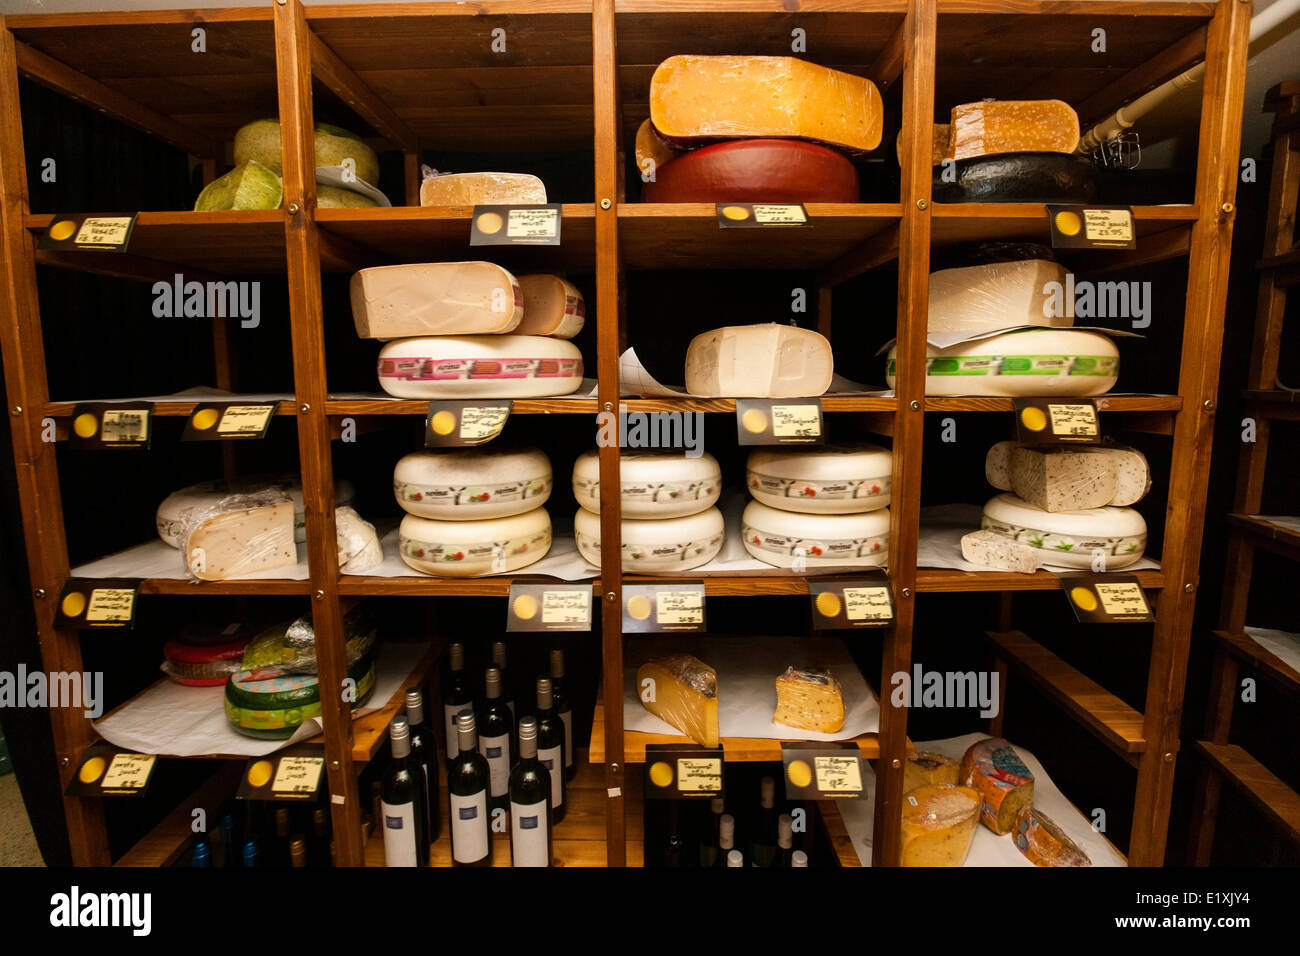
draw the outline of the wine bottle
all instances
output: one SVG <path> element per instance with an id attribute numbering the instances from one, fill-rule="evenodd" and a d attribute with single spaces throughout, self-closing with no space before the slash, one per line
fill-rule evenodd
<path id="1" fill-rule="evenodd" d="M 750 846 L 750 865 L 757 867 L 771 867 L 775 863 L 777 836 L 777 816 L 774 799 L 775 785 L 773 777 L 762 777 L 760 792 L 760 806 Z"/>
<path id="2" fill-rule="evenodd" d="M 289 856 L 290 834 L 290 813 L 288 807 L 277 807 L 274 811 L 274 838 L 266 865 L 279 868 L 288 867 L 290 863 Z"/>
<path id="3" fill-rule="evenodd" d="M 719 818 L 718 859 L 717 865 L 721 867 L 736 865 L 743 865 L 743 854 L 735 848 L 735 819 L 733 815 L 724 813 Z M 732 864 L 733 855 L 741 862 Z"/>
<path id="4" fill-rule="evenodd" d="M 539 677 L 537 681 L 536 700 L 536 719 L 538 727 L 538 756 L 540 761 L 550 772 L 552 817 L 555 824 L 562 822 L 566 813 L 566 786 L 564 768 L 563 726 L 553 710 L 551 678 Z"/>
<path id="5" fill-rule="evenodd" d="M 425 817 L 426 823 L 425 829 L 430 845 L 439 838 L 441 830 L 441 804 L 438 785 L 440 767 L 435 736 L 425 721 L 422 691 L 417 687 L 407 691 L 405 697 L 406 715 L 410 731 L 411 756 L 421 768 L 424 776 Z"/>
<path id="6" fill-rule="evenodd" d="M 511 859 L 513 867 L 549 867 L 552 859 L 552 815 L 550 802 L 551 786 L 550 772 L 538 760 L 538 728 L 535 716 L 521 720 L 518 731 L 519 743 L 519 760 L 510 773 L 509 788 L 511 831 Z"/>
<path id="7" fill-rule="evenodd" d="M 214 834 L 214 840 L 219 835 L 221 844 L 218 852 L 214 854 L 214 865 L 220 867 L 234 867 L 239 865 L 238 852 L 239 843 L 234 813 L 225 813 L 221 820 L 219 834 Z"/>
<path id="8" fill-rule="evenodd" d="M 576 774 L 576 764 L 573 739 L 573 725 L 571 705 L 565 679 L 564 652 L 560 649 L 552 649 L 550 653 L 550 672 L 552 683 L 553 708 L 563 724 L 564 732 L 565 776 L 567 780 L 572 780 Z"/>
<path id="9" fill-rule="evenodd" d="M 786 868 L 790 867 L 793 854 L 792 837 L 792 816 L 788 814 L 781 814 L 778 818 L 777 853 L 775 867 Z"/>
<path id="10" fill-rule="evenodd" d="M 449 765 L 458 753 L 458 731 L 456 718 L 460 711 L 472 706 L 472 698 L 465 669 L 465 651 L 463 643 L 455 642 L 448 647 L 448 666 L 444 682 L 443 698 L 446 738 L 446 758 Z"/>
<path id="11" fill-rule="evenodd" d="M 487 668 L 485 675 L 485 697 L 478 714 L 479 751 L 486 760 L 489 768 L 489 805 L 493 810 L 509 808 L 509 778 L 512 765 L 510 731 L 511 721 L 510 714 L 501 699 L 500 670 L 494 665 Z"/>
<path id="12" fill-rule="evenodd" d="M 734 849 L 728 852 L 726 859 L 726 867 L 744 867 L 744 860 L 742 852 Z"/>
<path id="13" fill-rule="evenodd" d="M 383 829 L 386 867 L 424 867 L 429 863 L 429 844 L 424 825 L 423 796 L 423 774 L 416 761 L 411 757 L 409 727 L 406 716 L 397 716 L 390 724 L 391 761 L 383 775 L 379 824 Z"/>
<path id="14" fill-rule="evenodd" d="M 192 868 L 210 868 L 212 864 L 210 846 L 207 840 L 198 839 L 192 848 L 190 864 Z"/>
<path id="15" fill-rule="evenodd" d="M 308 849 L 308 858 L 309 866 L 316 868 L 322 868 L 331 866 L 330 838 L 331 824 L 329 811 L 324 807 L 316 807 L 312 813 L 312 835 Z"/>
<path id="16" fill-rule="evenodd" d="M 500 640 L 492 644 L 492 657 L 493 663 L 501 673 L 501 698 L 510 712 L 512 721 L 512 734 L 518 716 L 516 710 L 516 691 L 513 672 L 507 669 L 507 651 L 506 644 Z"/>
<path id="17" fill-rule="evenodd" d="M 457 755 L 449 769 L 450 828 L 453 863 L 457 866 L 490 866 L 492 861 L 488 791 L 490 784 L 490 772 L 486 759 L 478 752 L 477 729 L 474 714 L 470 709 L 463 709 L 457 717 L 458 743 Z"/>
<path id="18" fill-rule="evenodd" d="M 720 797 L 713 797 L 710 802 L 704 832 L 699 844 L 699 855 L 698 866 L 706 868 L 718 867 L 720 858 L 723 854 L 719 854 L 720 823 L 725 807 L 724 799 Z"/>
<path id="19" fill-rule="evenodd" d="M 255 868 L 260 866 L 260 852 L 258 840 L 255 837 L 246 841 L 242 849 L 241 857 L 242 861 L 242 865 L 246 868 Z"/>
<path id="20" fill-rule="evenodd" d="M 306 839 L 301 835 L 297 835 L 291 838 L 289 845 L 289 864 L 291 868 L 307 867 L 307 850 Z"/>
<path id="21" fill-rule="evenodd" d="M 791 863 L 791 867 L 798 868 L 808 868 L 808 858 L 806 853 L 802 850 L 796 850 L 792 852 Z"/>

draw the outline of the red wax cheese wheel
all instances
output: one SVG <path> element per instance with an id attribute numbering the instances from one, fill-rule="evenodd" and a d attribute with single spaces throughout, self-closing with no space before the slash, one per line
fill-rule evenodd
<path id="1" fill-rule="evenodd" d="M 716 144 L 682 155 L 656 169 L 654 181 L 643 183 L 642 200 L 646 202 L 667 203 L 697 202 L 802 203 L 832 202 L 855 203 L 859 201 L 859 180 L 853 164 L 839 153 L 819 145 L 793 140 L 757 139 Z"/>
<path id="2" fill-rule="evenodd" d="M 162 668 L 173 681 L 192 686 L 216 686 L 224 684 L 230 676 L 240 670 L 240 663 L 249 641 L 243 639 L 226 643 L 198 646 L 175 640 L 166 641 L 163 650 L 165 659 Z"/>

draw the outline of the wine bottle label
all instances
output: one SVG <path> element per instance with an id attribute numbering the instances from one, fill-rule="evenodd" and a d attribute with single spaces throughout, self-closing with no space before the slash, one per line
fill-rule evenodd
<path id="1" fill-rule="evenodd" d="M 431 782 L 430 777 L 428 764 L 422 762 L 421 767 L 423 771 L 426 786 L 424 791 L 425 795 L 426 826 L 431 834 L 431 830 L 433 819 L 433 807 L 436 806 L 437 797 L 436 790 L 436 777 Z"/>
<path id="2" fill-rule="evenodd" d="M 574 762 L 574 753 L 572 733 L 572 715 L 571 711 L 565 711 L 559 715 L 563 723 L 565 740 L 565 768 L 573 766 Z"/>
<path id="3" fill-rule="evenodd" d="M 540 763 L 548 769 L 551 780 L 552 804 L 553 808 L 559 808 L 563 803 L 564 799 L 563 776 L 563 746 L 558 746 L 550 748 L 539 749 L 537 757 Z"/>
<path id="4" fill-rule="evenodd" d="M 547 805 L 545 800 L 526 805 L 512 801 L 510 807 L 512 826 L 511 837 L 512 867 L 547 867 L 550 863 L 548 850 Z"/>
<path id="5" fill-rule="evenodd" d="M 444 704 L 444 711 L 445 715 L 447 760 L 453 759 L 459 753 L 458 742 L 458 730 L 456 724 L 456 715 L 465 708 L 466 704 Z"/>
<path id="6" fill-rule="evenodd" d="M 486 789 L 468 796 L 450 795 L 451 834 L 453 859 L 460 863 L 475 863 L 489 853 L 489 824 Z"/>
<path id="7" fill-rule="evenodd" d="M 510 746 L 508 734 L 491 737 L 481 737 L 479 743 L 480 752 L 488 762 L 490 774 L 490 793 L 492 797 L 502 796 L 508 792 L 510 767 Z"/>
<path id="8" fill-rule="evenodd" d="M 385 856 L 385 866 L 390 867 L 418 867 L 418 853 L 414 803 L 392 805 L 381 801 L 381 810 L 383 818 L 383 837 Z"/>

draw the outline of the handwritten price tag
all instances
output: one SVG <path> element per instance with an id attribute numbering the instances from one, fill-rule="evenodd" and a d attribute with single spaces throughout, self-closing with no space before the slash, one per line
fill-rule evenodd
<path id="1" fill-rule="evenodd" d="M 146 785 L 156 760 L 154 755 L 118 753 L 113 758 L 101 782 L 101 790 L 140 790 Z"/>
<path id="2" fill-rule="evenodd" d="M 272 786 L 272 791 L 276 793 L 313 793 L 318 789 L 324 761 L 321 757 L 301 757 L 285 756 L 280 758 Z"/>
<path id="3" fill-rule="evenodd" d="M 677 762 L 677 786 L 681 792 L 716 792 L 722 789 L 723 762 L 719 759 L 711 758 L 696 759 L 688 758 L 679 758 Z"/>
<path id="4" fill-rule="evenodd" d="M 659 624 L 682 625 L 702 625 L 704 621 L 704 591 L 698 590 L 674 591 L 660 591 L 656 593 L 656 613 Z"/>
<path id="5" fill-rule="evenodd" d="M 1098 582 L 1095 587 L 1103 609 L 1114 617 L 1147 617 L 1151 612 L 1142 589 L 1138 584 L 1125 582 Z"/>
<path id="6" fill-rule="evenodd" d="M 893 616 L 893 610 L 888 589 L 884 587 L 845 587 L 842 592 L 845 599 L 845 616 L 850 621 L 879 620 L 890 620 Z"/>
<path id="7" fill-rule="evenodd" d="M 542 610 L 542 624 L 581 624 L 589 626 L 591 617 L 591 589 L 578 590 L 548 590 L 543 593 Z"/>
<path id="8" fill-rule="evenodd" d="M 858 793 L 862 791 L 862 784 L 860 766 L 860 757 L 851 756 L 817 756 L 814 760 L 817 787 L 825 793 Z"/>
<path id="9" fill-rule="evenodd" d="M 773 405 L 771 409 L 772 413 L 772 434 L 778 438 L 789 437 L 816 437 L 821 435 L 822 425 L 822 414 L 820 404 L 803 404 L 799 405 Z"/>
<path id="10" fill-rule="evenodd" d="M 132 620 L 136 593 L 135 589 L 121 588 L 96 588 L 91 591 L 84 619 L 86 623 L 121 622 Z"/>
<path id="11" fill-rule="evenodd" d="M 1077 437 L 1095 437 L 1099 433 L 1095 404 L 1070 404 L 1050 403 L 1048 409 L 1051 430 L 1058 437 L 1068 436 Z"/>
<path id="12" fill-rule="evenodd" d="M 558 202 L 544 205 L 515 206 L 511 205 L 479 205 L 474 208 L 469 245 L 561 245 L 562 207 Z"/>

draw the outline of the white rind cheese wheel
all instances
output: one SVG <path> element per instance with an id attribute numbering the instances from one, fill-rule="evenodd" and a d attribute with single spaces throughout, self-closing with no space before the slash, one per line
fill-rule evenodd
<path id="1" fill-rule="evenodd" d="M 1104 394 L 1115 386 L 1119 367 L 1119 352 L 1113 341 L 1105 334 L 1071 329 L 1032 329 L 1006 333 L 942 348 L 927 347 L 926 396 L 1048 396 L 1081 397 Z M 886 379 L 890 388 L 895 386 L 895 347 L 888 352 Z"/>
<path id="2" fill-rule="evenodd" d="M 515 333 L 529 335 L 545 335 L 563 339 L 571 339 L 581 331 L 585 322 L 585 299 L 575 285 L 558 276 L 543 274 L 519 276 L 519 282 L 523 298 L 523 317 Z"/>
<path id="3" fill-rule="evenodd" d="M 1129 567 L 1142 558 L 1147 538 L 1146 524 L 1141 514 L 1131 508 L 1111 506 L 1078 511 L 1048 512 L 1009 494 L 1000 494 L 991 499 L 984 507 L 981 529 L 995 532 L 1034 549 L 1041 563 L 1059 567 L 1091 569 L 1097 556 L 1104 556 L 1104 566 L 1098 570 L 1112 571 Z"/>
<path id="4" fill-rule="evenodd" d="M 550 547 L 552 538 L 550 518 L 545 508 L 538 508 L 520 515 L 477 521 L 439 521 L 408 515 L 403 518 L 399 531 L 399 555 L 408 566 L 427 574 L 449 577 L 465 577 L 490 573 L 512 572 L 532 564 L 544 557 Z"/>
<path id="5" fill-rule="evenodd" d="M 568 341 L 544 336 L 501 335 L 497 336 L 443 336 L 408 338 L 387 343 L 380 352 L 378 370 L 380 386 L 389 394 L 399 398 L 429 399 L 490 398 L 520 398 L 568 395 L 581 386 L 584 365 L 580 351 Z"/>
<path id="6" fill-rule="evenodd" d="M 886 507 L 890 502 L 892 454 L 888 449 L 868 444 L 832 444 L 813 450 L 758 449 L 750 453 L 747 465 L 746 483 L 754 499 L 777 509 L 810 514 L 842 514 L 867 512 Z"/>
<path id="7" fill-rule="evenodd" d="M 745 508 L 742 520 L 743 542 L 748 552 L 756 559 L 780 568 L 799 571 L 803 568 L 828 567 L 864 567 L 884 565 L 888 556 L 889 514 L 887 507 L 862 514 L 819 515 L 795 513 L 776 509 L 753 500 Z"/>
<path id="8" fill-rule="evenodd" d="M 688 347 L 685 372 L 686 388 L 690 394 L 703 397 L 819 397 L 830 386 L 833 370 L 833 359 L 829 342 L 817 332 L 788 325 L 768 324 L 724 327 L 696 336 Z"/>
<path id="9" fill-rule="evenodd" d="M 304 504 L 300 481 L 295 477 L 250 477 L 232 482 L 210 481 L 186 487 L 168 496 L 159 506 L 156 513 L 156 527 L 160 538 L 171 547 L 180 548 L 185 519 L 188 514 L 211 508 L 223 498 L 235 493 L 245 494 L 266 488 L 274 488 L 284 492 L 291 500 L 294 513 L 294 541 L 303 544 L 306 540 Z M 352 484 L 344 480 L 335 480 L 335 506 L 349 506 L 355 494 Z"/>
<path id="10" fill-rule="evenodd" d="M 724 523 L 722 514 L 715 506 L 702 512 L 682 517 L 654 520 L 622 520 L 621 525 L 622 549 L 622 570 L 626 573 L 655 573 L 683 571 L 698 567 L 711 561 L 721 548 L 724 536 Z M 600 566 L 601 536 L 599 515 L 580 508 L 575 517 L 574 528 L 578 550 L 589 563 Z"/>
<path id="11" fill-rule="evenodd" d="M 680 454 L 624 453 L 620 458 L 621 496 L 622 516 L 634 519 L 658 519 L 678 517 L 699 513 L 712 507 L 719 497 L 722 481 L 720 468 L 715 458 L 706 452 L 693 459 Z M 589 450 L 575 461 L 572 479 L 574 495 L 581 507 L 597 515 L 600 511 L 599 452 Z"/>
<path id="12" fill-rule="evenodd" d="M 422 451 L 409 454 L 400 459 L 394 469 L 393 486 L 397 503 L 409 514 L 437 520 L 480 520 L 522 514 L 542 506 L 548 499 L 553 488 L 552 468 L 547 456 L 540 450 L 468 449 L 441 451 Z"/>
<path id="13" fill-rule="evenodd" d="M 391 339 L 427 335 L 503 334 L 515 330 L 524 315 L 524 299 L 519 281 L 505 269 L 488 261 L 417 263 L 365 268 L 354 274 L 350 282 L 350 297 L 357 334 L 363 338 Z"/>

